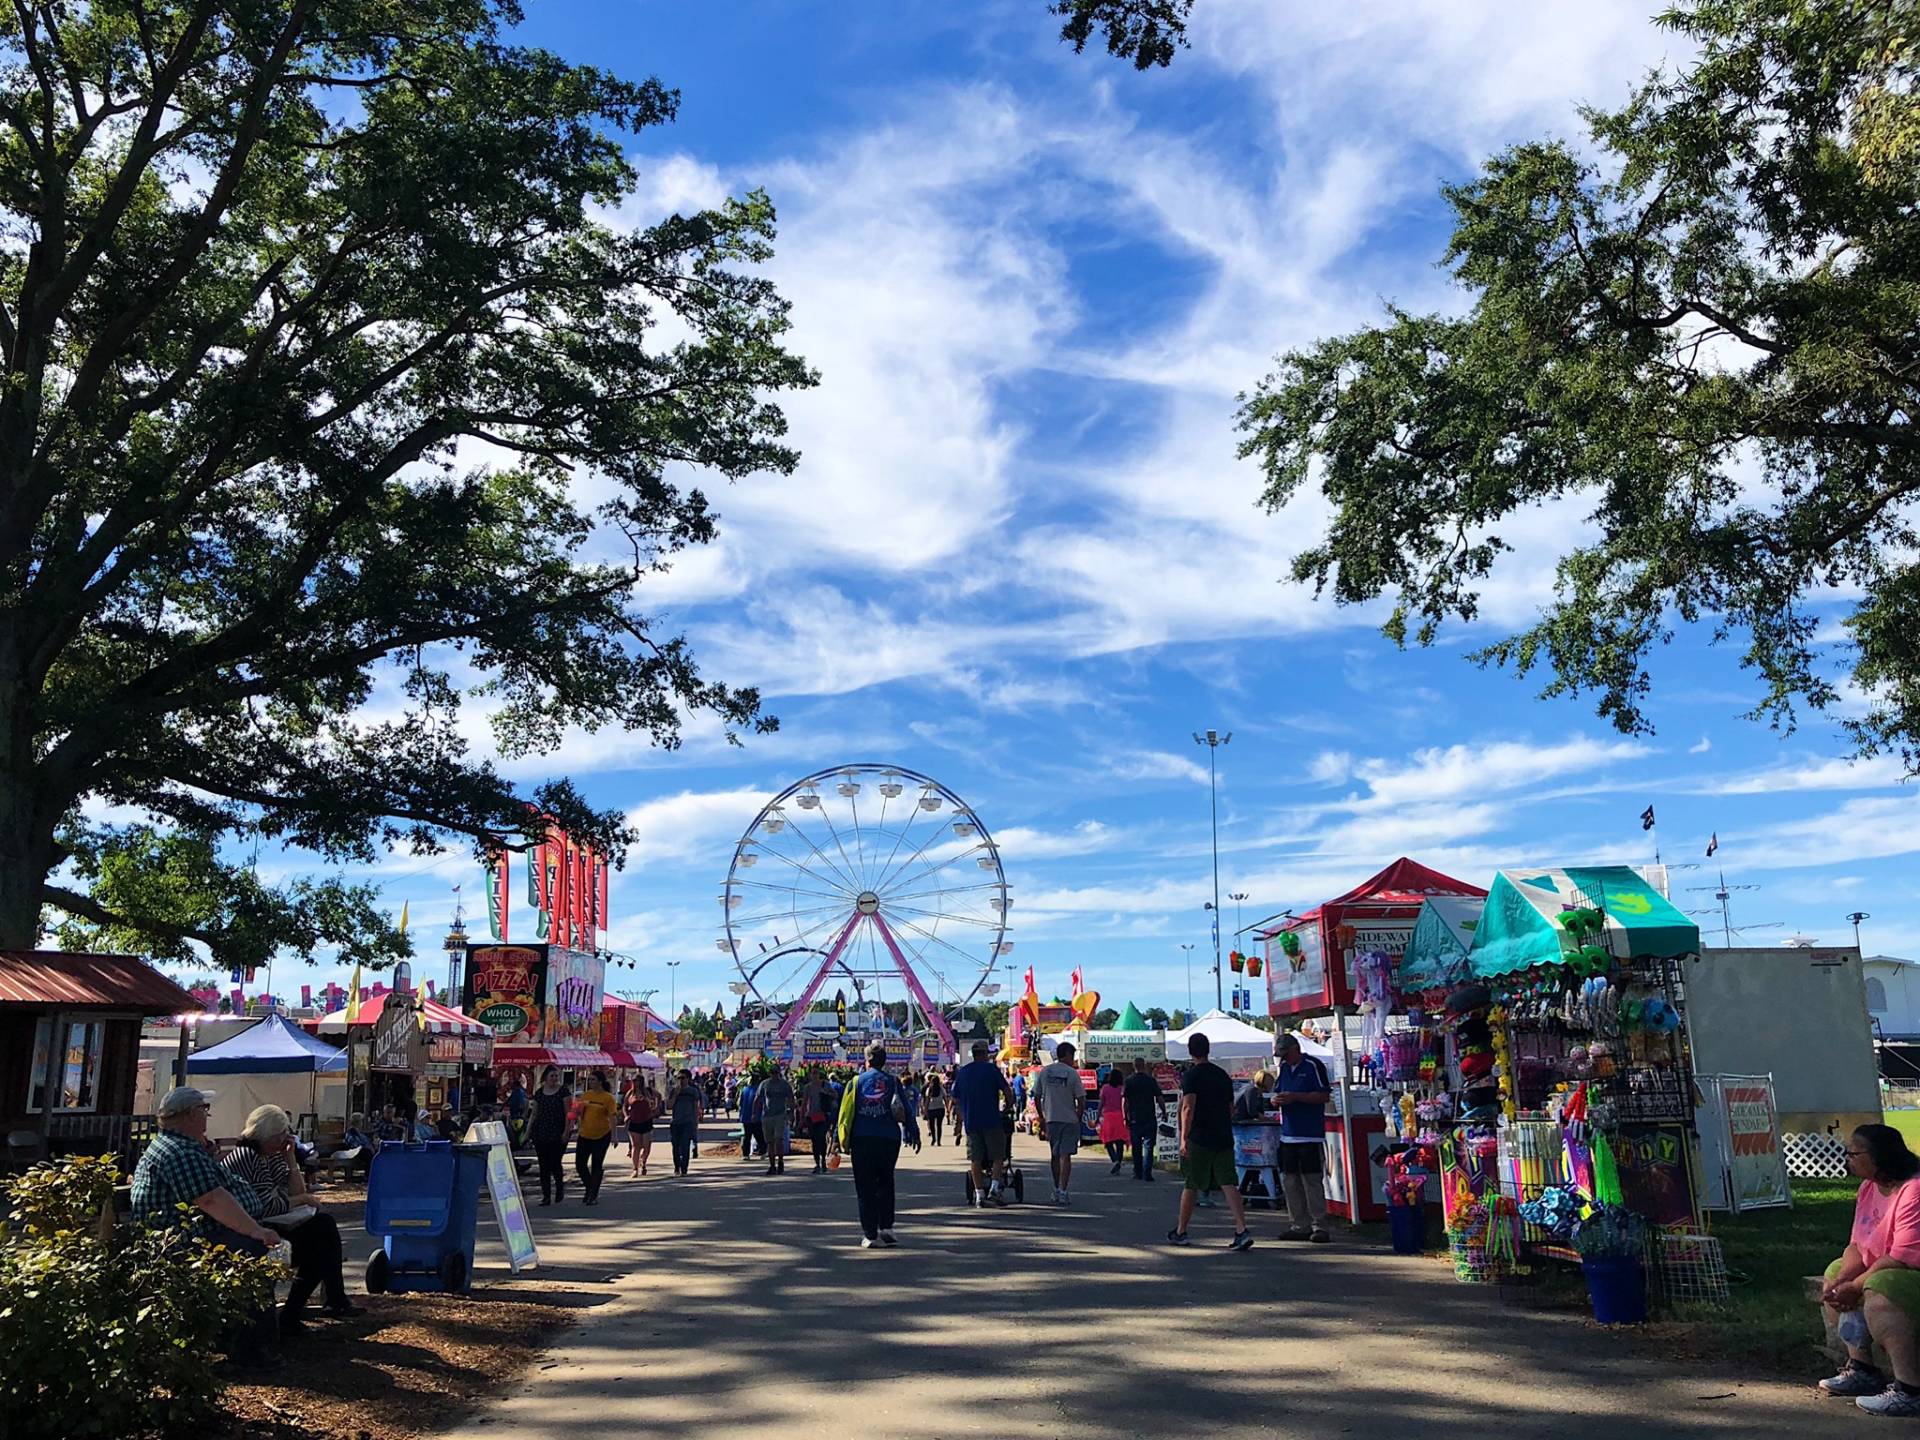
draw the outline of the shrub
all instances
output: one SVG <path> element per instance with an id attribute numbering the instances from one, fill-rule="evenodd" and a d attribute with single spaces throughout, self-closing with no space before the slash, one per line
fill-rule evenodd
<path id="1" fill-rule="evenodd" d="M 212 1363 L 224 1337 L 270 1290 L 282 1267 L 181 1233 L 138 1225 L 102 1224 L 120 1174 L 114 1161 L 82 1158 L 37 1166 L 6 1185 L 7 1220 L 0 1227 L 0 1414 L 11 1417 L 11 1437 L 117 1436 L 150 1430 L 177 1431 L 207 1417 L 219 1393 Z"/>

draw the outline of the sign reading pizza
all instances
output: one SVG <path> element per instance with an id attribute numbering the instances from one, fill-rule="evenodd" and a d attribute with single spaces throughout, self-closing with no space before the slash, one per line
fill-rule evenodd
<path id="1" fill-rule="evenodd" d="M 474 946 L 469 951 L 465 1012 L 490 1028 L 500 1043 L 538 1043 L 540 1001 L 547 960 L 542 947 L 503 946 Z"/>

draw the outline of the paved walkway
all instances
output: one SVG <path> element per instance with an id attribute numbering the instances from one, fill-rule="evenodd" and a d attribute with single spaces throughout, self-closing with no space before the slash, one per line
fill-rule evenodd
<path id="1" fill-rule="evenodd" d="M 1810 1439 L 1859 1435 L 1876 1421 L 1799 1385 L 1735 1380 L 1706 1368 L 1649 1363 L 1644 1347 L 1565 1315 L 1513 1311 L 1487 1291 L 1456 1284 L 1446 1266 L 1353 1243 L 1314 1248 L 1278 1242 L 1279 1216 L 1254 1211 L 1255 1250 L 1229 1254 L 1225 1210 L 1197 1212 L 1194 1248 L 1176 1251 L 1163 1243 L 1178 1188 L 1110 1175 L 1098 1149 L 1083 1151 L 1072 1210 L 1032 1204 L 986 1213 L 962 1210 L 961 1152 L 951 1146 L 902 1157 L 899 1249 L 861 1251 L 849 1171 L 817 1179 L 804 1158 L 782 1179 L 763 1178 L 759 1162 L 704 1156 L 688 1180 L 674 1180 L 663 1143 L 657 1173 L 637 1182 L 613 1167 L 600 1207 L 533 1208 L 545 1277 L 604 1288 L 606 1298 L 518 1390 L 458 1433 L 487 1440 L 683 1440 L 690 1432 L 806 1437 L 1075 1437 L 1120 1434 L 1262 1440 L 1429 1434 L 1507 1440 L 1722 1436 Z M 1048 1191 L 1042 1147 L 1023 1137 L 1015 1148 L 1035 1197 Z M 504 1259 L 486 1221 L 477 1280 L 504 1281 Z"/>

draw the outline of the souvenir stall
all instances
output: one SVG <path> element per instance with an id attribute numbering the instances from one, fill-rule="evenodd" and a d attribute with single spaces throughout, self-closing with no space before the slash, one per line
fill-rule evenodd
<path id="1" fill-rule="evenodd" d="M 1644 1315 L 1643 1264 L 1650 1261 L 1668 1298 L 1724 1299 L 1725 1278 L 1715 1243 L 1701 1233 L 1693 1074 L 1685 1023 L 1684 958 L 1698 954 L 1699 930 L 1631 868 L 1597 867 L 1499 874 L 1475 926 L 1463 973 L 1443 945 L 1436 970 L 1410 969 L 1409 982 L 1436 981 L 1407 1002 L 1424 1038 L 1420 1064 L 1433 1076 L 1402 1095 L 1397 1107 L 1418 1122 L 1415 1158 L 1437 1170 L 1452 1258 L 1461 1280 L 1486 1281 L 1525 1275 L 1543 1257 L 1577 1261 L 1586 1269 L 1597 1312 L 1622 1320 Z"/>
<path id="2" fill-rule="evenodd" d="M 1355 1088 L 1357 1062 L 1374 1049 L 1370 1043 L 1348 1051 L 1348 1019 L 1357 1016 L 1366 1037 L 1383 1037 L 1393 1004 L 1393 970 L 1408 947 L 1423 905 L 1435 897 L 1479 899 L 1487 892 L 1402 857 L 1356 888 L 1278 926 L 1256 932 L 1264 944 L 1269 1014 L 1277 1019 L 1331 1016 L 1337 1061 L 1333 1066 L 1337 1103 L 1329 1108 L 1326 1180 L 1329 1210 L 1352 1220 L 1384 1220 L 1387 1171 L 1372 1157 L 1384 1139 L 1386 1124 L 1370 1088 Z"/>

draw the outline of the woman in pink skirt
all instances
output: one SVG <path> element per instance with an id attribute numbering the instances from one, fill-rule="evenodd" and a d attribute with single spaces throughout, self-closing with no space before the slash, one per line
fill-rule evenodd
<path id="1" fill-rule="evenodd" d="M 1099 1139 L 1105 1147 L 1111 1162 L 1111 1174 L 1118 1174 L 1122 1164 L 1129 1135 L 1125 1114 L 1124 1096 L 1121 1072 L 1117 1066 L 1109 1070 L 1099 1092 Z"/>

